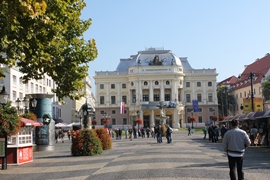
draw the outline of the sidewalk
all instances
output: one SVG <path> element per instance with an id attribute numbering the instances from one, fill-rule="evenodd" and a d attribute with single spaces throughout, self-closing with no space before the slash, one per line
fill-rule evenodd
<path id="1" fill-rule="evenodd" d="M 223 151 L 221 143 L 213 143 L 203 139 L 203 133 L 194 133 L 190 136 L 187 136 L 187 131 L 173 131 L 173 144 L 167 144 L 165 137 L 162 144 L 158 144 L 154 138 L 142 138 L 130 140 L 123 137 L 120 141 L 113 139 L 113 146 L 112 150 L 106 150 L 101 155 L 95 156 L 80 156 L 76 157 L 72 156 L 70 151 L 71 143 L 66 137 L 64 143 L 57 143 L 55 147 L 55 151 L 49 152 L 34 152 L 34 161 L 20 166 L 8 166 L 8 170 L 0 170 L 0 180 L 11 180 L 15 179 L 26 180 L 60 179 L 73 180 L 89 179 L 94 180 L 144 179 L 157 180 L 165 179 L 200 180 L 229 179 L 229 171 L 226 154 Z M 270 148 L 264 148 L 252 147 L 247 149 L 244 164 L 244 170 L 246 179 L 252 180 L 261 179 L 259 180 L 269 179 L 270 159 Z"/>

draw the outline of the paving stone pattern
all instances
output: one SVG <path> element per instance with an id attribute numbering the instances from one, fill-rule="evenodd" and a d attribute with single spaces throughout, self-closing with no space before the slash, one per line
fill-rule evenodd
<path id="1" fill-rule="evenodd" d="M 7 170 L 0 170 L 0 180 L 41 180 L 45 179 L 80 180 L 88 179 L 95 180 L 168 180 L 176 179 L 187 180 L 229 180 L 229 171 L 226 154 L 224 153 L 220 143 L 213 143 L 203 139 L 201 133 L 194 133 L 190 136 L 187 136 L 187 131 L 173 131 L 173 144 L 167 144 L 165 138 L 163 138 L 163 143 L 158 144 L 154 138 L 142 138 L 130 140 L 123 137 L 120 141 L 113 139 L 113 149 L 104 151 L 101 155 L 95 156 L 81 156 L 77 157 L 71 156 L 70 148 L 71 144 L 70 140 L 65 139 L 65 143 L 57 143 L 55 147 L 55 151 L 39 152 L 34 152 L 34 161 L 23 165 L 9 165 Z M 270 179 L 270 148 L 256 147 L 252 147 L 247 149 L 244 161 L 244 165 L 245 179 L 252 180 L 266 180 Z"/>

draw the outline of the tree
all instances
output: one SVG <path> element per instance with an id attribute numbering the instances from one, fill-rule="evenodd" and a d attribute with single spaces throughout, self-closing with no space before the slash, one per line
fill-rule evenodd
<path id="1" fill-rule="evenodd" d="M 269 75 L 266 79 L 266 81 L 262 83 L 262 93 L 265 101 L 266 101 L 270 100 L 270 77 Z"/>
<path id="2" fill-rule="evenodd" d="M 220 113 L 219 116 L 228 116 L 229 112 L 227 111 L 229 110 L 234 112 L 235 110 L 235 97 L 232 95 L 228 93 L 228 88 L 225 86 L 219 86 L 217 91 L 218 103 L 219 104 L 218 107 Z"/>
<path id="3" fill-rule="evenodd" d="M 94 39 L 88 40 L 84 40 L 83 33 L 91 26 L 91 19 L 83 20 L 80 19 L 81 12 L 86 5 L 84 0 L 30 0 L 26 1 L 16 0 L 2 0 L 0 10 L 0 26 L 1 30 L 0 35 L 0 63 L 7 65 L 9 67 L 17 66 L 22 73 L 24 74 L 22 78 L 24 83 L 28 82 L 31 79 L 42 79 L 46 72 L 55 82 L 58 86 L 52 90 L 58 97 L 60 101 L 65 97 L 69 97 L 72 99 L 78 99 L 84 95 L 81 90 L 85 87 L 84 79 L 88 74 L 88 63 L 97 57 L 97 51 Z M 0 76 L 4 77 L 4 73 L 0 72 Z"/>

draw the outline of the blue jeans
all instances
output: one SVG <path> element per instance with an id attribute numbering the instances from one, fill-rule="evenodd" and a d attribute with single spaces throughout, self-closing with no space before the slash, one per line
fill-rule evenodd
<path id="1" fill-rule="evenodd" d="M 242 169 L 243 167 L 243 157 L 232 157 L 228 155 L 229 166 L 230 170 L 230 176 L 231 180 L 236 180 L 237 178 L 236 179 L 236 174 L 235 170 L 237 166 L 237 170 L 238 180 L 244 180 L 244 174 Z"/>

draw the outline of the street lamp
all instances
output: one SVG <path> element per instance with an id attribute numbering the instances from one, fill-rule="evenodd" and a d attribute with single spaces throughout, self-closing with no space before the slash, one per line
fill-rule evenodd
<path id="1" fill-rule="evenodd" d="M 29 101 L 29 100 L 26 96 L 22 99 L 24 100 L 22 101 L 24 105 L 25 111 L 25 113 L 28 113 Z"/>
<path id="2" fill-rule="evenodd" d="M 21 101 L 18 97 L 17 100 L 15 102 L 17 105 L 17 109 L 18 113 L 19 113 Z"/>
<path id="3" fill-rule="evenodd" d="M 251 97 L 251 109 L 253 113 L 254 111 L 254 95 L 253 84 L 253 80 L 255 79 L 252 79 L 258 76 L 256 75 L 263 75 L 262 78 L 266 77 L 261 73 L 256 73 L 256 74 L 253 72 L 251 72 L 247 74 L 242 74 L 238 76 L 238 80 L 239 78 L 240 80 L 241 76 L 245 76 L 248 77 L 249 81 L 250 79 L 251 91 L 250 93 Z"/>
<path id="4" fill-rule="evenodd" d="M 7 168 L 7 133 L 5 132 L 3 132 L 4 136 L 5 146 L 4 153 L 4 157 L 2 157 L 2 170 L 6 170 Z M 5 87 L 4 85 L 0 94 L 0 104 L 2 105 L 3 109 L 4 107 L 8 102 L 8 98 L 9 94 L 5 91 Z"/>
<path id="5" fill-rule="evenodd" d="M 34 99 L 31 101 L 31 105 L 35 110 L 35 108 L 37 105 L 37 101 L 38 100 Z"/>

